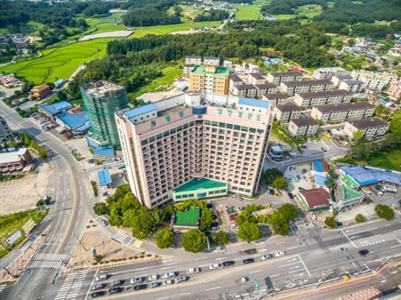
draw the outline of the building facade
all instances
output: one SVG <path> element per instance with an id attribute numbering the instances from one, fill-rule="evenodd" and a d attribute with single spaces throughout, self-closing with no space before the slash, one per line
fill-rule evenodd
<path id="1" fill-rule="evenodd" d="M 367 140 L 371 140 L 377 138 L 383 137 L 387 132 L 389 128 L 389 124 L 379 119 L 361 119 L 363 120 L 358 120 L 345 122 L 344 131 L 349 138 L 353 139 L 355 133 L 359 131 L 363 133 L 363 138 Z"/>
<path id="2" fill-rule="evenodd" d="M 350 102 L 352 98 L 352 94 L 348 91 L 344 90 L 330 90 L 332 91 L 315 92 L 303 93 L 299 93 L 295 94 L 294 99 L 294 103 L 304 108 L 311 108 L 315 106 L 330 104 L 346 103 Z"/>
<path id="3" fill-rule="evenodd" d="M 29 152 L 30 151 L 26 148 L 21 148 L 21 149 L 11 152 L 4 152 L 0 153 L 0 174 L 9 174 L 22 171 L 24 167 L 32 161 L 32 157 Z"/>
<path id="4" fill-rule="evenodd" d="M 401 96 L 401 81 L 399 82 L 398 82 L 391 84 L 387 92 L 390 96 L 396 99 L 400 98 Z"/>
<path id="5" fill-rule="evenodd" d="M 290 122 L 290 120 L 295 119 L 297 119 L 301 117 L 302 112 L 301 108 L 296 105 L 291 103 L 292 104 L 287 104 L 274 107 L 274 113 L 275 119 L 281 122 L 286 123 Z"/>
<path id="6" fill-rule="evenodd" d="M 339 122 L 347 120 L 355 120 L 369 118 L 374 114 L 375 106 L 369 103 L 365 102 L 352 102 L 350 103 L 344 103 L 328 105 L 319 106 L 312 108 L 311 117 L 324 123 L 333 122 Z"/>
<path id="7" fill-rule="evenodd" d="M 225 190 L 250 196 L 256 191 L 261 172 L 271 125 L 270 110 L 268 101 L 229 96 L 221 96 L 210 94 L 205 95 L 197 94 L 183 94 L 134 109 L 116 112 L 116 120 L 129 181 L 132 191 L 141 202 L 149 208 L 170 201 L 181 190 L 177 188 L 186 183 L 185 194 L 179 200 L 189 197 L 202 198 L 211 195 L 204 192 L 200 193 L 196 191 L 196 179 L 207 180 L 202 186 L 202 190 L 216 186 L 215 182 L 228 184 Z"/>
<path id="8" fill-rule="evenodd" d="M 348 73 L 346 70 L 340 67 L 326 67 L 324 68 L 320 68 L 314 71 L 313 75 L 312 75 L 314 79 L 330 79 L 334 76 L 339 75 L 344 75 Z"/>
<path id="9" fill-rule="evenodd" d="M 214 65 L 207 65 L 206 63 L 203 65 L 198 65 L 194 67 L 191 71 L 189 76 L 190 80 L 189 91 L 194 92 L 208 93 L 212 93 L 220 95 L 227 95 L 229 90 L 229 71 L 227 68 L 221 67 Z"/>
<path id="10" fill-rule="evenodd" d="M 319 92 L 331 90 L 333 89 L 333 85 L 331 81 L 327 79 L 323 79 L 321 80 L 304 80 L 296 81 L 282 82 L 279 87 L 279 90 L 283 93 L 288 95 L 291 96 L 295 95 L 296 93 Z"/>
<path id="11" fill-rule="evenodd" d="M 276 85 L 280 85 L 283 82 L 300 81 L 302 80 L 302 76 L 300 73 L 296 72 L 271 72 L 273 73 L 269 73 L 267 77 L 267 81 Z"/>
<path id="12" fill-rule="evenodd" d="M 47 84 L 43 84 L 43 85 L 36 86 L 32 88 L 29 94 L 29 99 L 32 100 L 40 100 L 42 99 L 51 93 L 51 89 L 50 88 Z"/>
<path id="13" fill-rule="evenodd" d="M 5 119 L 1 116 L 0 117 L 0 144 L 2 144 L 6 143 L 9 139 L 13 137 L 12 131 L 10 129 Z"/>
<path id="14" fill-rule="evenodd" d="M 290 120 L 288 127 L 289 132 L 294 136 L 307 136 L 305 137 L 312 136 L 316 134 L 317 134 L 319 128 L 319 124 L 312 118 L 308 116 L 304 116 L 297 119 L 294 119 Z"/>
<path id="15" fill-rule="evenodd" d="M 108 146 L 114 146 L 119 145 L 119 139 L 114 114 L 115 112 L 128 107 L 128 99 L 126 89 L 113 83 L 103 81 L 99 81 L 90 84 L 85 87 L 81 87 L 81 93 L 85 111 L 88 115 L 91 127 L 87 137 L 88 144 L 93 148 Z"/>

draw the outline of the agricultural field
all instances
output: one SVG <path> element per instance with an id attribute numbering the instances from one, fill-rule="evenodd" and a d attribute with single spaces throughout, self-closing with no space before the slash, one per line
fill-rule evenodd
<path id="1" fill-rule="evenodd" d="M 193 6 L 187 5 L 180 5 L 180 7 L 182 10 L 181 14 L 182 16 L 182 21 L 192 21 L 198 15 L 202 13 L 202 10 L 197 8 Z M 169 11 L 171 10 L 172 12 L 172 7 Z"/>
<path id="2" fill-rule="evenodd" d="M 260 10 L 262 6 L 261 4 L 244 5 L 238 4 L 233 6 L 238 10 L 236 11 L 234 19 L 241 20 L 256 20 L 260 18 Z"/>
<path id="3" fill-rule="evenodd" d="M 305 5 L 301 6 L 296 9 L 296 14 L 299 15 L 305 16 L 309 18 L 312 18 L 321 14 L 322 12 L 322 8 L 320 5 L 314 4 L 308 4 L 310 5 Z"/>
<path id="4" fill-rule="evenodd" d="M 87 18 L 86 21 L 90 27 L 91 29 L 90 28 L 91 33 L 99 33 L 112 31 L 125 30 L 126 28 L 122 23 L 122 21 L 121 16 L 125 14 L 123 13 L 114 13 L 111 15 L 106 17 L 100 18 Z M 93 32 L 91 31 L 94 30 Z"/>
<path id="5" fill-rule="evenodd" d="M 14 64 L 10 64 L 0 68 L 0 72 L 13 73 L 17 75 L 17 76 L 35 84 L 40 84 L 46 82 L 53 82 L 59 79 L 68 79 L 73 72 L 83 63 L 88 62 L 94 59 L 101 58 L 106 54 L 106 44 L 113 39 L 107 38 L 109 39 L 99 39 L 83 42 L 73 43 L 63 46 L 51 48 L 42 51 L 42 56 L 38 58 L 23 60 Z"/>

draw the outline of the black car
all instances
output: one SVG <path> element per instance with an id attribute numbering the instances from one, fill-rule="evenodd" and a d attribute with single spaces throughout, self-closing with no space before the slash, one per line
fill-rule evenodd
<path id="1" fill-rule="evenodd" d="M 124 290 L 123 289 L 122 287 L 114 287 L 110 289 L 109 288 L 109 293 L 112 294 L 120 293 Z"/>
<path id="2" fill-rule="evenodd" d="M 291 193 L 289 192 L 287 193 L 290 199 L 294 199 L 294 195 Z"/>
<path id="3" fill-rule="evenodd" d="M 253 263 L 255 261 L 254 258 L 246 258 L 248 259 L 244 259 L 243 262 L 245 264 Z"/>
<path id="4" fill-rule="evenodd" d="M 235 264 L 235 261 L 226 261 L 222 263 L 224 267 L 231 266 Z"/>
<path id="5" fill-rule="evenodd" d="M 95 298 L 100 297 L 105 295 L 105 291 L 99 291 L 91 293 L 91 298 Z"/>
<path id="6" fill-rule="evenodd" d="M 363 256 L 367 255 L 369 253 L 368 249 L 363 249 L 357 252 L 359 253 L 359 254 Z"/>
<path id="7" fill-rule="evenodd" d="M 93 290 L 97 290 L 102 289 L 106 287 L 106 284 L 102 283 L 98 283 L 100 284 L 96 284 L 93 288 Z"/>
<path id="8" fill-rule="evenodd" d="M 133 290 L 140 290 L 145 289 L 149 286 L 146 284 L 141 284 L 133 286 Z"/>

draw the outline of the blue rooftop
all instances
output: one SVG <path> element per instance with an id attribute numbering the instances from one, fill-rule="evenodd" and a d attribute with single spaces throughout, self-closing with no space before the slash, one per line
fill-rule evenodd
<path id="1" fill-rule="evenodd" d="M 98 177 L 99 185 L 101 186 L 105 186 L 111 184 L 112 182 L 112 180 L 109 171 L 106 169 L 102 169 L 97 173 Z"/>
<path id="2" fill-rule="evenodd" d="M 89 126 L 89 120 L 85 114 L 84 112 L 73 113 L 67 112 L 63 113 L 56 117 L 65 124 L 65 126 L 72 130 L 79 130 L 88 126 Z"/>
<path id="3" fill-rule="evenodd" d="M 356 181 L 358 182 L 360 186 L 365 186 L 381 182 L 385 182 L 394 184 L 401 185 L 401 176 L 395 173 L 390 170 L 383 170 L 374 168 L 357 166 L 345 166 L 340 168 L 341 170 L 352 177 Z"/>
<path id="4" fill-rule="evenodd" d="M 324 187 L 326 186 L 327 176 L 325 173 L 318 172 L 314 172 L 313 177 L 314 177 L 314 181 L 316 186 Z"/>
<path id="5" fill-rule="evenodd" d="M 256 99 L 240 97 L 239 99 L 239 103 L 237 104 L 242 105 L 251 106 L 266 109 L 268 109 L 269 103 L 270 102 Z"/>
<path id="6" fill-rule="evenodd" d="M 72 106 L 69 102 L 65 101 L 62 101 L 51 104 L 42 104 L 41 103 L 40 108 L 44 110 L 53 116 L 59 113 L 67 110 L 71 108 Z"/>
<path id="7" fill-rule="evenodd" d="M 141 115 L 155 111 L 156 111 L 156 106 L 153 104 L 147 104 L 136 108 L 125 111 L 123 114 L 125 116 L 130 120 Z"/>
<path id="8" fill-rule="evenodd" d="M 94 153 L 95 156 L 99 156 L 114 157 L 114 149 L 112 148 L 96 148 L 93 153 Z"/>

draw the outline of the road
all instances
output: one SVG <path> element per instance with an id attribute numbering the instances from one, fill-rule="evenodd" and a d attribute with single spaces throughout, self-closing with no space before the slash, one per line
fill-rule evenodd
<path id="1" fill-rule="evenodd" d="M 53 188 L 48 191 L 55 200 L 54 208 L 45 220 L 34 232 L 38 235 L 47 228 L 48 232 L 44 242 L 35 255 L 28 268 L 19 279 L 17 284 L 3 292 L 2 298 L 5 294 L 6 299 L 34 299 L 43 295 L 43 291 L 49 288 L 57 277 L 60 268 L 68 259 L 73 247 L 76 243 L 82 230 L 85 226 L 88 219 L 90 208 L 89 203 L 82 201 L 89 194 L 88 187 L 79 179 L 82 175 L 82 171 L 66 147 L 52 136 L 39 130 L 31 121 L 22 118 L 13 110 L 8 107 L 0 100 L 0 114 L 4 116 L 12 129 L 26 132 L 35 138 L 40 145 L 44 146 L 49 153 L 49 162 L 53 170 L 49 186 Z M 15 254 L 6 259 L 10 260 L 14 258 Z"/>

